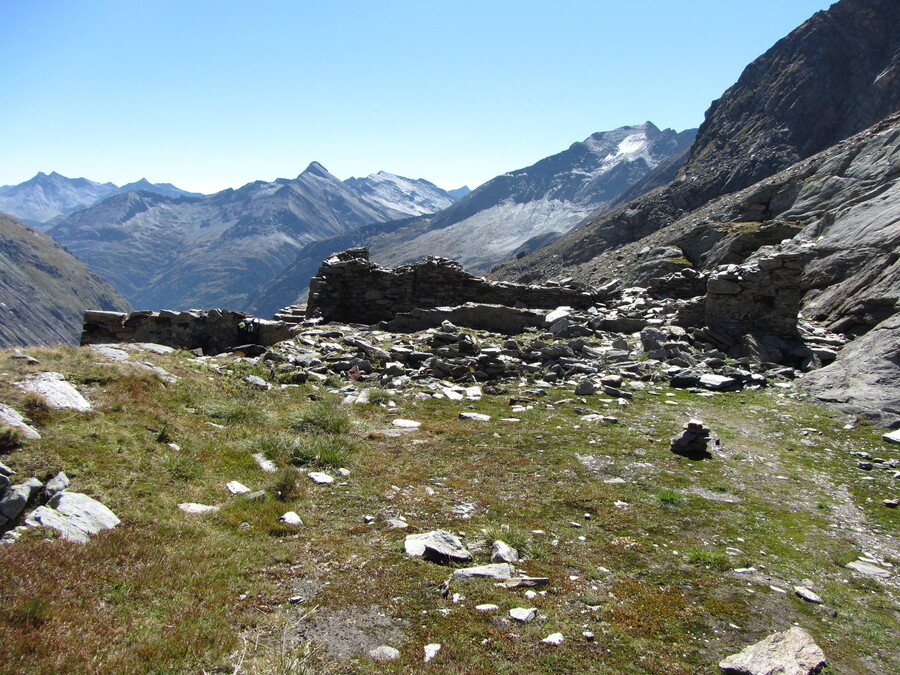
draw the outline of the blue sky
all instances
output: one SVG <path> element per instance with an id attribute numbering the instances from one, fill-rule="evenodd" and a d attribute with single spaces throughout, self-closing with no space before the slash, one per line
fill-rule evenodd
<path id="1" fill-rule="evenodd" d="M 124 184 L 143 177 L 203 193 L 298 174 L 314 159 L 342 180 L 383 170 L 413 178 L 425 178 L 444 188 L 474 187 L 496 175 L 528 165 L 596 132 L 645 121 L 680 130 L 700 125 L 709 103 L 735 82 L 743 67 L 829 2 L 818 0 L 558 0 L 551 2 L 480 0 L 267 1 L 199 0 L 0 0 L 0 184 L 21 183 L 40 170 Z"/>

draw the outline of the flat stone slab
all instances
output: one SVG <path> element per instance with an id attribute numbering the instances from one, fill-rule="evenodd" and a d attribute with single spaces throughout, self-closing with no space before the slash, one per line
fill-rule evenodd
<path id="1" fill-rule="evenodd" d="M 47 504 L 36 509 L 26 518 L 25 524 L 32 527 L 49 527 L 58 531 L 64 539 L 82 543 L 89 540 L 89 536 L 118 525 L 121 521 L 111 510 L 100 502 L 84 494 L 68 492 L 60 492 L 53 496 Z"/>
<path id="2" fill-rule="evenodd" d="M 252 491 L 249 488 L 242 484 L 238 481 L 231 481 L 226 484 L 226 489 L 233 495 L 247 494 Z"/>
<path id="3" fill-rule="evenodd" d="M 516 570 L 513 566 L 507 563 L 495 563 L 458 569 L 453 572 L 453 578 L 457 580 L 461 580 L 479 577 L 501 580 L 506 580 L 512 577 Z"/>
<path id="4" fill-rule="evenodd" d="M 18 429 L 27 440 L 39 440 L 41 437 L 39 433 L 25 421 L 24 417 L 18 412 L 12 408 L 0 403 L 0 424 Z"/>
<path id="5" fill-rule="evenodd" d="M 478 421 L 488 421 L 492 418 L 488 415 L 472 412 L 459 412 L 459 418 L 462 419 Z"/>
<path id="6" fill-rule="evenodd" d="M 399 428 L 415 429 L 420 427 L 421 423 L 416 421 L 403 419 L 396 419 L 392 421 L 392 425 Z"/>
<path id="7" fill-rule="evenodd" d="M 219 506 L 214 506 L 195 503 L 182 503 L 177 506 L 184 512 L 192 514 L 200 514 L 204 513 L 215 512 L 219 510 Z"/>
<path id="8" fill-rule="evenodd" d="M 509 611 L 509 614 L 512 619 L 522 622 L 529 622 L 533 620 L 537 617 L 538 611 L 536 608 L 514 608 Z"/>
<path id="9" fill-rule="evenodd" d="M 54 372 L 45 372 L 36 374 L 22 381 L 15 383 L 16 386 L 25 391 L 37 394 L 43 397 L 50 407 L 60 409 L 71 409 L 84 412 L 91 411 L 92 406 L 73 385 L 66 381 L 63 374 Z"/>
<path id="10" fill-rule="evenodd" d="M 106 358 L 112 361 L 126 361 L 130 359 L 129 354 L 125 351 L 109 344 L 95 344 L 89 346 L 89 349 L 101 357 Z"/>
<path id="11" fill-rule="evenodd" d="M 825 654 L 815 643 L 809 633 L 798 627 L 793 627 L 786 631 L 775 633 L 735 654 L 728 657 L 719 663 L 719 667 L 729 675 L 812 675 L 826 662 Z"/>
<path id="12" fill-rule="evenodd" d="M 888 570 L 869 562 L 861 560 L 856 560 L 846 565 L 846 567 L 865 575 L 878 577 L 881 578 L 888 578 L 892 576 L 892 573 Z"/>
<path id="13" fill-rule="evenodd" d="M 334 477 L 324 472 L 309 472 L 307 475 L 312 481 L 318 484 L 330 484 L 334 482 Z"/>

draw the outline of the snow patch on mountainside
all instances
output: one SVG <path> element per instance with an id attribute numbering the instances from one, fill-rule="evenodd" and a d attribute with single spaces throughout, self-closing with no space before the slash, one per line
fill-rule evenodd
<path id="1" fill-rule="evenodd" d="M 411 216 L 427 215 L 445 209 L 455 201 L 450 194 L 427 181 L 422 179 L 414 180 L 381 171 L 363 178 L 351 178 L 343 182 L 371 203 Z"/>

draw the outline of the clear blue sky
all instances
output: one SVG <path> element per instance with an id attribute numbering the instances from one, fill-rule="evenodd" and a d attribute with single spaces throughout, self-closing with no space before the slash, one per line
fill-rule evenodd
<path id="1" fill-rule="evenodd" d="M 553 0 L 537 1 L 461 0 L 270 0 L 262 2 L 219 0 L 0 0 L 0 184 L 21 183 L 40 170 L 122 184 L 142 178 L 207 193 L 253 181 L 297 176 L 313 159 L 342 179 L 383 170 L 413 178 L 425 178 L 444 188 L 474 187 L 496 175 L 528 165 L 596 132 L 645 121 L 680 130 L 700 125 L 709 103 L 735 82 L 745 65 L 830 2 L 823 0 Z"/>

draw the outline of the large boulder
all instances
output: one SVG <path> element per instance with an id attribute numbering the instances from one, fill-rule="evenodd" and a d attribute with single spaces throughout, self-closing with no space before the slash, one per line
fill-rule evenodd
<path id="1" fill-rule="evenodd" d="M 46 506 L 41 506 L 34 510 L 25 520 L 25 524 L 32 527 L 49 527 L 58 531 L 64 539 L 77 542 L 87 542 L 90 535 L 112 528 L 119 524 L 120 520 L 113 512 L 100 502 L 84 494 L 68 492 L 60 492 L 53 496 Z"/>
<path id="2" fill-rule="evenodd" d="M 732 655 L 721 661 L 719 665 L 726 675 L 811 675 L 819 671 L 826 661 L 824 653 L 804 629 L 797 627 L 793 627 L 788 630 L 770 635 L 763 640 L 746 648 L 737 654 Z"/>

